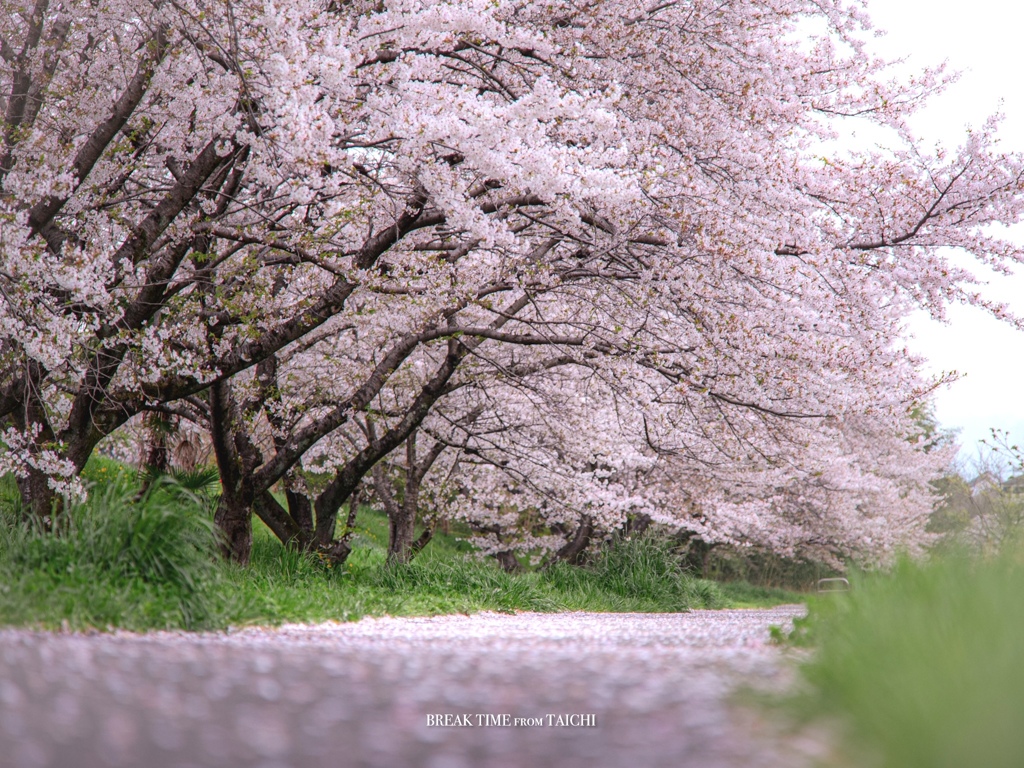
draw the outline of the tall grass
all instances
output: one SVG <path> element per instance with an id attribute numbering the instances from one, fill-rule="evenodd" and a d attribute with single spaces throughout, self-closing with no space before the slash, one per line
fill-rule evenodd
<path id="1" fill-rule="evenodd" d="M 858 578 L 851 592 L 813 605 L 808 628 L 817 651 L 805 671 L 812 688 L 803 702 L 816 711 L 837 717 L 846 727 L 846 764 L 876 765 L 885 768 L 1018 768 L 1024 764 L 1024 572 L 1019 559 L 1006 557 L 977 563 L 956 557 L 925 565 L 902 563 L 890 577 Z"/>
<path id="2" fill-rule="evenodd" d="M 379 568 L 368 574 L 370 584 L 399 596 L 407 596 L 410 605 L 427 598 L 437 606 L 450 606 L 449 610 L 546 611 L 559 610 L 561 602 L 540 587 L 537 579 L 529 576 L 509 574 L 493 564 L 463 557 L 443 559 L 424 557 L 405 565 L 392 565 Z"/>
<path id="3" fill-rule="evenodd" d="M 87 502 L 71 507 L 66 529 L 59 535 L 33 530 L 28 524 L 14 522 L 10 511 L 0 530 L 0 622 L 141 629 L 165 627 L 203 628 L 222 625 L 233 610 L 223 591 L 225 567 L 218 560 L 210 517 L 203 501 L 167 480 L 155 484 L 141 499 L 119 482 L 94 490 Z"/>
<path id="4" fill-rule="evenodd" d="M 668 612 L 725 605 L 727 601 L 715 585 L 686 575 L 670 542 L 649 535 L 620 540 L 599 551 L 587 568 L 561 564 L 547 570 L 516 574 L 504 573 L 493 560 L 482 560 L 451 536 L 440 534 L 410 565 L 386 567 L 387 517 L 364 507 L 357 518 L 353 553 L 343 567 L 334 567 L 315 557 L 285 549 L 259 521 L 255 523 L 251 564 L 245 569 L 222 562 L 217 554 L 212 521 L 216 484 L 210 477 L 140 478 L 136 471 L 103 459 L 90 463 L 85 476 L 93 485 L 88 501 L 71 510 L 69 527 L 57 537 L 16 524 L 17 493 L 8 477 L 0 483 L 0 623 L 49 627 L 153 629 L 167 628 L 212 629 L 232 625 L 355 619 L 367 615 L 422 615 L 482 611 L 629 611 Z M 148 481 L 148 490 L 139 496 L 139 482 Z"/>
<path id="5" fill-rule="evenodd" d="M 557 590 L 584 602 L 610 602 L 612 606 L 632 605 L 634 610 L 679 611 L 695 607 L 706 608 L 724 607 L 726 600 L 715 583 L 694 578 L 685 572 L 680 559 L 669 540 L 650 535 L 618 538 L 600 550 L 590 565 L 583 568 L 559 563 L 545 572 L 545 581 Z"/>

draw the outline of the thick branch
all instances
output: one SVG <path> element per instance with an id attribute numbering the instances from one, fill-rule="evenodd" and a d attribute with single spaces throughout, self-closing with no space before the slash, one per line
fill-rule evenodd
<path id="1" fill-rule="evenodd" d="M 113 106 L 111 115 L 99 124 L 78 152 L 72 164 L 76 180 L 74 188 L 66 195 L 48 197 L 34 205 L 28 214 L 32 235 L 41 233 L 54 253 L 59 252 L 64 236 L 52 223 L 54 217 L 62 208 L 76 189 L 82 184 L 111 141 L 124 126 L 144 97 L 151 78 L 166 54 L 168 48 L 165 28 L 160 28 L 146 46 L 148 54 L 139 64 L 135 74 Z"/>

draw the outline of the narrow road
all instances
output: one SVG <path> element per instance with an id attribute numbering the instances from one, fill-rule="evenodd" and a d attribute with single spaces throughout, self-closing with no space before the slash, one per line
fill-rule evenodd
<path id="1" fill-rule="evenodd" d="M 738 705 L 733 694 L 739 687 L 776 688 L 792 678 L 792 665 L 768 642 L 770 625 L 786 625 L 804 609 L 790 606 L 767 610 L 694 611 L 686 614 L 493 614 L 404 619 L 368 619 L 354 623 L 244 630 L 230 633 L 59 634 L 0 629 L 0 764 L 3 768 L 139 766 L 374 767 L 475 768 L 526 766 L 654 768 L 797 768 L 804 762 L 753 708 Z"/>

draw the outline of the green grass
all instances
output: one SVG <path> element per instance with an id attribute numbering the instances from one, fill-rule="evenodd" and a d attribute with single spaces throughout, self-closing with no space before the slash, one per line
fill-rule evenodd
<path id="1" fill-rule="evenodd" d="M 551 569 L 512 575 L 471 553 L 469 544 L 440 533 L 410 565 L 386 568 L 387 518 L 364 507 L 357 518 L 353 553 L 343 567 L 333 568 L 314 557 L 286 550 L 259 521 L 255 524 L 251 564 L 243 569 L 220 561 L 213 544 L 211 487 L 200 478 L 157 482 L 142 499 L 136 499 L 139 475 L 115 463 L 101 460 L 89 464 L 85 478 L 94 485 L 87 502 L 72 510 L 72 525 L 58 537 L 16 525 L 16 493 L 9 477 L 0 481 L 0 624 L 47 627 L 153 629 L 215 629 L 235 625 L 356 619 L 368 615 L 427 615 L 484 611 L 615 611 L 668 612 L 707 607 L 726 607 L 730 601 L 714 583 L 687 576 L 668 543 L 649 536 L 620 541 L 600 552 L 587 568 L 559 565 Z"/>
<path id="2" fill-rule="evenodd" d="M 808 710 L 835 719 L 847 727 L 843 765 L 869 765 L 884 768 L 1017 768 L 1024 764 L 1024 568 L 1018 558 L 976 562 L 954 558 L 923 565 L 902 563 L 892 575 L 856 578 L 850 593 L 812 601 L 810 616 L 799 636 L 817 648 L 805 671 L 811 688 L 801 700 Z"/>
<path id="3" fill-rule="evenodd" d="M 716 584 L 695 578 L 685 573 L 669 541 L 650 536 L 640 536 L 615 541 L 600 551 L 589 566 L 579 567 L 559 563 L 541 574 L 546 586 L 574 601 L 585 605 L 604 606 L 590 610 L 623 610 L 676 611 L 694 607 L 720 608 L 727 604 Z"/>
<path id="4" fill-rule="evenodd" d="M 309 557 L 283 550 L 261 525 L 255 530 L 252 562 L 247 570 L 232 569 L 233 582 L 243 604 L 256 607 L 260 622 L 349 620 L 368 615 L 430 615 L 484 611 L 608 611 L 666 612 L 726 605 L 715 584 L 685 576 L 664 544 L 642 538 L 622 543 L 601 555 L 592 567 L 583 568 L 561 565 L 549 570 L 510 575 L 489 560 L 481 560 L 465 552 L 465 544 L 441 534 L 409 565 L 385 567 L 387 524 L 382 514 L 363 508 L 359 513 L 353 553 L 343 568 L 334 570 Z M 624 566 L 632 559 L 631 571 Z"/>
<path id="5" fill-rule="evenodd" d="M 741 581 L 724 581 L 715 583 L 728 605 L 733 608 L 759 608 L 807 602 L 808 594 L 784 588 L 760 586 Z"/>
<path id="6" fill-rule="evenodd" d="M 225 568 L 218 562 L 210 518 L 201 500 L 167 482 L 158 484 L 146 496 L 138 500 L 119 483 L 111 483 L 95 490 L 87 504 L 73 508 L 69 527 L 59 536 L 39 532 L 14 523 L 12 510 L 8 509 L 0 526 L 0 623 L 57 626 L 141 629 L 182 627 L 192 629 L 222 626 L 238 611 L 226 589 Z"/>

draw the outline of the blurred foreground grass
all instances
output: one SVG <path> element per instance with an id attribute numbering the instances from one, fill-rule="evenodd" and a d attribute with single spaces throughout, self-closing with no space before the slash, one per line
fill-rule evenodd
<path id="1" fill-rule="evenodd" d="M 799 699 L 804 714 L 840 724 L 843 735 L 839 765 L 887 768 L 1019 768 L 1024 765 L 1024 567 L 1019 556 L 1006 556 L 975 562 L 965 557 L 948 557 L 927 564 L 901 563 L 892 574 L 856 577 L 851 592 L 812 601 L 808 619 L 799 624 L 793 638 L 816 649 L 803 670 L 811 686 Z"/>

